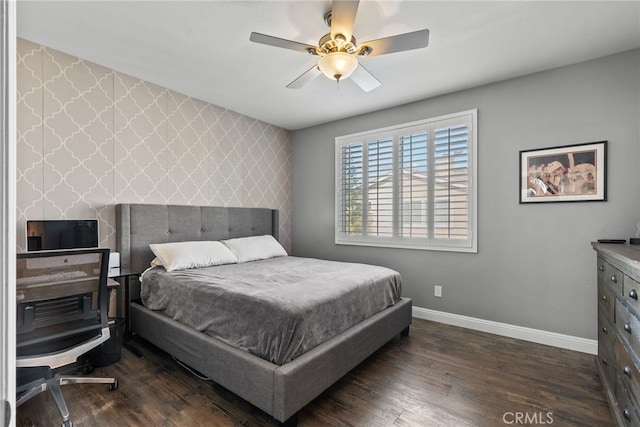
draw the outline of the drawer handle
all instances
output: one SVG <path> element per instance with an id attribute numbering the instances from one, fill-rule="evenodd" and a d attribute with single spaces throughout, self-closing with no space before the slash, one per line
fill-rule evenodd
<path id="1" fill-rule="evenodd" d="M 603 265 L 599 265 L 598 268 L 599 271 L 604 271 L 604 267 Z"/>
<path id="2" fill-rule="evenodd" d="M 607 359 L 603 357 L 602 360 L 602 364 L 606 366 L 607 365 L 608 365 Z"/>
<path id="3" fill-rule="evenodd" d="M 624 325 L 624 329 L 627 333 L 631 334 L 631 327 L 629 323 L 625 323 Z"/>
<path id="4" fill-rule="evenodd" d="M 613 274 L 610 278 L 610 282 L 615 283 L 617 283 L 617 277 L 614 275 Z"/>
<path id="5" fill-rule="evenodd" d="M 629 297 L 635 300 L 638 300 L 638 295 L 636 290 L 634 289 L 632 289 L 629 293 Z"/>
<path id="6" fill-rule="evenodd" d="M 602 298 L 602 301 L 606 302 L 608 299 L 606 295 L 602 295 L 601 300 Z"/>
<path id="7" fill-rule="evenodd" d="M 627 377 L 631 378 L 631 371 L 629 367 L 627 366 L 626 365 L 623 369 L 623 372 Z"/>
<path id="8" fill-rule="evenodd" d="M 603 327 L 602 330 L 603 333 L 608 334 L 608 332 L 607 327 Z"/>
<path id="9" fill-rule="evenodd" d="M 625 408 L 622 412 L 623 413 L 623 417 L 628 420 L 630 420 L 630 414 L 629 410 Z"/>

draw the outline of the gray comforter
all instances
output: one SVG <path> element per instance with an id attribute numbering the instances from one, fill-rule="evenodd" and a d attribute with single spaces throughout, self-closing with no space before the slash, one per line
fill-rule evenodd
<path id="1" fill-rule="evenodd" d="M 374 314 L 399 301 L 401 294 L 401 281 L 399 273 L 384 267 L 287 256 L 252 262 L 169 272 L 160 267 L 154 267 L 143 274 L 141 296 L 145 306 L 152 310 L 157 310 L 174 319 L 238 348 L 245 350 L 280 366 Z"/>

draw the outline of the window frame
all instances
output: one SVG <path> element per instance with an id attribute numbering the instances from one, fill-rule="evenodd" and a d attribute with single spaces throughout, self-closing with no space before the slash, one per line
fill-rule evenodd
<path id="1" fill-rule="evenodd" d="M 478 228 L 477 213 L 477 148 L 478 144 L 477 131 L 477 109 L 464 111 L 402 124 L 341 136 L 335 138 L 335 203 L 334 208 L 335 220 L 334 227 L 336 245 L 368 246 L 411 249 L 462 252 L 477 253 Z M 401 210 L 403 203 L 400 199 L 401 193 L 400 141 L 402 136 L 413 135 L 422 130 L 427 132 L 428 140 L 427 149 L 433 157 L 434 131 L 437 127 L 448 126 L 452 127 L 463 123 L 468 124 L 468 178 L 469 182 L 468 193 L 468 238 L 464 239 L 439 238 L 432 236 L 426 238 L 406 237 L 399 236 L 399 229 Z M 380 141 L 388 138 L 393 138 L 394 161 L 391 178 L 393 183 L 393 236 L 352 235 L 341 232 L 342 165 L 342 147 L 362 144 L 362 169 L 369 160 L 364 156 L 367 151 L 366 145 L 373 141 Z M 362 191 L 362 212 L 368 211 L 367 191 Z M 365 234 L 367 229 L 366 213 L 363 213 L 362 229 Z M 437 200 L 434 194 L 432 207 L 427 204 L 428 211 L 432 214 Z M 427 172 L 428 185 L 433 188 L 434 178 Z M 435 217 L 431 224 L 436 227 Z M 366 182 L 366 177 L 361 179 Z"/>

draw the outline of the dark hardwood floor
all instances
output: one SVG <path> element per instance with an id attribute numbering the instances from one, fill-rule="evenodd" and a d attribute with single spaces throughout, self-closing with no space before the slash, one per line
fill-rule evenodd
<path id="1" fill-rule="evenodd" d="M 422 320 L 414 319 L 409 337 L 394 339 L 299 412 L 299 426 L 497 426 L 504 425 L 607 426 L 614 425 L 596 369 L 594 356 Z M 115 376 L 119 381 L 119 389 L 109 392 L 106 385 L 81 384 L 64 386 L 63 391 L 75 426 L 276 426 L 276 422 L 264 413 L 217 385 L 195 378 L 164 353 L 146 343 L 137 341 L 142 358 L 124 349 L 121 361 L 113 365 L 95 370 L 94 375 Z M 60 426 L 61 420 L 55 403 L 47 391 L 18 408 L 17 426 Z"/>

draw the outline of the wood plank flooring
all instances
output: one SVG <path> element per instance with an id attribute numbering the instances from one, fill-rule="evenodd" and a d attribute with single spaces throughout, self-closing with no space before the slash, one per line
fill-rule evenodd
<path id="1" fill-rule="evenodd" d="M 593 356 L 414 318 L 409 337 L 394 339 L 300 411 L 298 426 L 444 426 L 449 427 L 527 425 L 586 426 L 610 426 L 614 425 L 597 372 Z M 121 362 L 95 370 L 94 375 L 115 376 L 120 381 L 117 391 L 109 391 L 105 385 L 79 384 L 62 387 L 75 426 L 277 426 L 276 422 L 266 414 L 219 386 L 196 378 L 181 367 L 169 356 L 147 343 L 136 341 L 144 356 L 138 357 L 124 348 Z M 17 426 L 60 426 L 61 420 L 55 403 L 48 392 L 35 397 L 17 409 Z"/>

